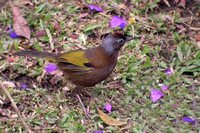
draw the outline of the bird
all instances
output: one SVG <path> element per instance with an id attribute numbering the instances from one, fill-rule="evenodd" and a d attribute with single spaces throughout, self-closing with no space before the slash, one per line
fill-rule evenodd
<path id="1" fill-rule="evenodd" d="M 56 63 L 59 69 L 63 72 L 67 79 L 68 80 L 72 82 L 77 88 L 90 87 L 94 86 L 104 80 L 111 74 L 115 67 L 117 63 L 119 52 L 125 43 L 130 41 L 134 39 L 134 37 L 132 36 L 117 32 L 113 33 L 110 33 L 102 40 L 102 44 L 96 47 L 90 48 L 84 50 L 80 50 L 82 49 L 61 53 L 56 55 L 52 53 L 35 51 L 33 50 L 25 50 L 19 51 L 14 53 L 15 56 L 20 56 L 35 57 L 47 59 L 52 62 Z"/>

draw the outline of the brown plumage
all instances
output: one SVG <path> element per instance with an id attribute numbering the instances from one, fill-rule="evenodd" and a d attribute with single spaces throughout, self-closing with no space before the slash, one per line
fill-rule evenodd
<path id="1" fill-rule="evenodd" d="M 57 63 L 58 68 L 63 71 L 66 76 L 71 82 L 77 86 L 86 87 L 88 87 L 93 86 L 107 78 L 112 72 L 116 65 L 117 61 L 118 53 L 121 47 L 127 42 L 133 39 L 133 37 L 121 34 L 122 33 L 115 33 L 109 35 L 103 40 L 102 45 L 98 46 L 99 47 L 90 48 L 86 50 L 78 50 L 72 51 L 58 55 L 50 54 L 52 53 L 33 51 L 20 51 L 15 53 L 14 55 L 23 56 L 36 57 L 43 58 L 47 58 L 56 63 Z"/>

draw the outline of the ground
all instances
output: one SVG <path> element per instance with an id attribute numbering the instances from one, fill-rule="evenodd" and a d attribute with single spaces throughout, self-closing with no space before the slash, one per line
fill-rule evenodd
<path id="1" fill-rule="evenodd" d="M 192 0 L 187 2 L 186 7 L 182 7 L 172 3 L 170 7 L 159 1 L 149 2 L 135 1 L 135 2 L 115 0 L 116 1 L 96 1 L 95 4 L 103 8 L 104 12 L 98 13 L 92 12 L 87 8 L 87 4 L 95 1 L 61 1 L 57 2 L 53 1 L 24 1 L 16 0 L 15 3 L 20 9 L 26 19 L 31 30 L 31 37 L 30 41 L 24 38 L 13 39 L 9 37 L 7 30 L 9 26 L 13 24 L 11 9 L 8 3 L 1 9 L 0 18 L 0 82 L 7 84 L 6 88 L 9 92 L 28 126 L 35 132 L 85 132 L 89 133 L 99 130 L 106 132 L 120 133 L 165 132 L 196 133 L 200 131 L 200 67 L 200 11 L 200 4 Z M 128 21 L 130 16 L 136 19 L 136 23 L 128 25 L 124 31 L 129 34 L 133 34 L 139 38 L 125 45 L 120 53 L 118 63 L 112 75 L 106 80 L 94 87 L 87 88 L 87 92 L 92 96 L 80 95 L 84 104 L 87 108 L 91 118 L 87 118 L 76 96 L 70 93 L 74 86 L 67 82 L 58 71 L 51 74 L 45 72 L 44 67 L 47 62 L 42 59 L 19 57 L 12 56 L 15 51 L 26 49 L 33 49 L 56 53 L 82 48 L 87 48 L 97 46 L 101 41 L 101 36 L 106 33 L 113 32 L 109 25 L 110 18 L 114 15 L 119 15 Z M 10 101 L 1 89 L 0 100 L 0 128 L 1 132 L 25 132 L 25 129 Z M 104 105 L 108 102 L 112 104 L 113 110 L 107 115 L 120 120 L 127 121 L 127 124 L 123 126 L 110 126 L 106 124 L 100 119 L 97 108 L 103 109 Z M 155 103 L 151 102 L 150 93 L 152 88 L 159 89 L 161 84 L 169 85 L 169 90 L 165 91 L 163 97 Z M 193 124 L 185 122 L 181 119 L 186 116 L 196 120 Z M 169 75 L 165 73 L 165 69 L 171 69 L 173 73 Z M 28 89 L 21 88 L 24 83 Z M 53 37 L 51 43 L 49 37 Z M 50 35 L 46 34 L 49 30 Z"/>

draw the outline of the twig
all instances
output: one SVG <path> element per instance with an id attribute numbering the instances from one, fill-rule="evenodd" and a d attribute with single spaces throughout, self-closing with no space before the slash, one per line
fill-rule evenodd
<path id="1" fill-rule="evenodd" d="M 3 83 L 0 83 L 0 85 L 2 89 L 10 100 L 12 104 L 12 105 L 17 113 L 20 119 L 26 130 L 30 133 L 32 133 L 31 129 L 29 127 L 25 122 L 24 118 L 21 116 L 20 112 L 15 103 L 9 92 L 8 92 Z"/>
<path id="2" fill-rule="evenodd" d="M 74 44 L 80 48 L 80 49 L 85 50 L 87 48 L 83 46 L 78 43 L 76 43 Z"/>
<path id="3" fill-rule="evenodd" d="M 196 31 L 200 31 L 200 28 L 193 27 L 188 24 L 184 22 L 182 23 L 190 29 Z"/>
<path id="4" fill-rule="evenodd" d="M 79 95 L 77 93 L 76 95 L 82 107 L 85 114 L 88 119 L 90 119 L 90 117 L 81 99 Z"/>

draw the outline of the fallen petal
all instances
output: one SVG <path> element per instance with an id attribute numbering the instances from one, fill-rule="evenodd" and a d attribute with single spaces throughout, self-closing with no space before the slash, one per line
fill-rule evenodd
<path id="1" fill-rule="evenodd" d="M 10 31 L 9 34 L 10 37 L 14 39 L 19 37 L 14 31 Z"/>
<path id="2" fill-rule="evenodd" d="M 196 121 L 192 119 L 189 117 L 183 117 L 182 120 L 184 122 L 186 122 L 194 124 Z"/>
<path id="3" fill-rule="evenodd" d="M 89 4 L 91 5 L 88 5 L 88 8 L 92 11 L 102 12 L 103 10 L 103 9 L 97 6 L 93 5 Z"/>
<path id="4" fill-rule="evenodd" d="M 162 91 L 156 89 L 152 89 L 151 92 L 151 99 L 153 102 L 154 104 L 156 102 L 164 96 L 164 93 L 163 95 Z"/>
<path id="5" fill-rule="evenodd" d="M 165 74 L 168 75 L 172 75 L 173 73 L 173 69 L 171 68 L 169 68 L 165 70 Z"/>
<path id="6" fill-rule="evenodd" d="M 57 65 L 53 63 L 48 63 L 45 67 L 46 72 L 49 73 L 50 73 L 58 69 Z"/>
<path id="7" fill-rule="evenodd" d="M 127 23 L 123 18 L 117 16 L 113 16 L 110 22 L 111 29 L 112 28 L 120 27 L 122 29 L 126 27 Z"/>
<path id="8" fill-rule="evenodd" d="M 93 133 L 103 133 L 105 132 L 98 130 L 100 131 L 93 131 Z"/>
<path id="9" fill-rule="evenodd" d="M 25 90 L 29 87 L 25 84 L 21 84 L 20 87 L 20 89 Z"/>
<path id="10" fill-rule="evenodd" d="M 104 105 L 104 110 L 105 110 L 110 113 L 112 109 L 112 105 L 110 103 L 106 103 L 105 107 Z"/>
<path id="11" fill-rule="evenodd" d="M 170 87 L 166 85 L 162 85 L 161 87 L 162 91 L 167 91 L 169 88 Z"/>

